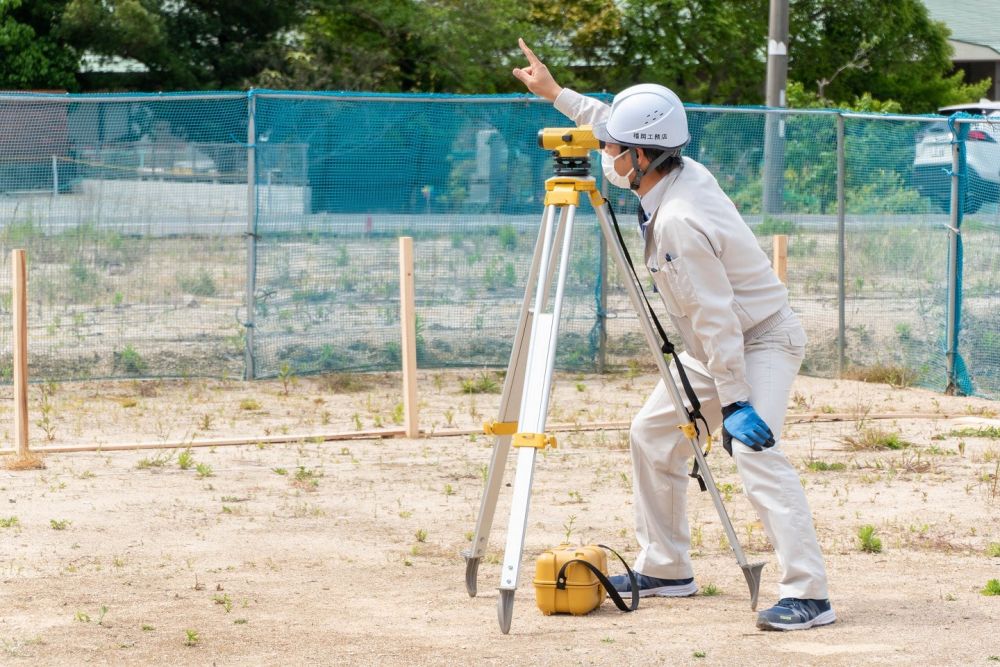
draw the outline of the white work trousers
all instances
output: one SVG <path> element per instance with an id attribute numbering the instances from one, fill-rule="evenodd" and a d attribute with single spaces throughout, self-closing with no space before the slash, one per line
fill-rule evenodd
<path id="1" fill-rule="evenodd" d="M 791 386 L 803 359 L 805 336 L 798 319 L 794 314 L 767 333 L 745 344 L 746 378 L 751 387 L 751 404 L 775 434 L 776 444 L 758 453 L 734 439 L 732 445 L 734 458 L 747 496 L 755 509 L 776 552 L 780 572 L 779 593 L 781 598 L 828 599 L 825 569 L 808 504 L 797 473 L 782 451 L 781 437 Z M 656 578 L 680 579 L 694 576 L 689 556 L 690 534 L 686 512 L 689 460 L 693 455 L 690 443 L 677 426 L 684 420 L 678 416 L 662 378 L 632 423 L 630 437 L 633 466 L 637 541 L 641 549 L 634 570 Z M 679 355 L 712 432 L 722 424 L 721 408 L 714 382 L 705 365 L 685 354 Z M 670 366 L 679 391 L 684 394 L 675 366 Z M 718 447 L 715 454 L 725 456 L 723 448 Z"/>

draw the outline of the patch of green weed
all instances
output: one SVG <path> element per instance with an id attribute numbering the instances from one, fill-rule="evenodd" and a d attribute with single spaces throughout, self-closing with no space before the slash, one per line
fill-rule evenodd
<path id="1" fill-rule="evenodd" d="M 882 543 L 880 539 L 874 535 L 876 529 L 873 525 L 867 524 L 860 527 L 858 531 L 858 535 L 861 550 L 866 553 L 880 553 L 882 550 Z"/>

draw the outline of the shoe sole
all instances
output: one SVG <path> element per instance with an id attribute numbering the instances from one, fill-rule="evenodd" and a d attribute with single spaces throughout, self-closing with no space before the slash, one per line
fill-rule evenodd
<path id="1" fill-rule="evenodd" d="M 687 584 L 645 589 L 639 590 L 639 598 L 652 597 L 689 597 L 695 595 L 699 590 L 697 585 L 693 582 Z M 618 591 L 623 598 L 629 597 L 632 591 Z"/>
<path id="2" fill-rule="evenodd" d="M 757 627 L 762 630 L 771 631 L 787 631 L 802 630 L 831 624 L 836 621 L 836 617 L 835 613 L 832 609 L 818 615 L 814 618 L 808 621 L 800 623 L 786 623 L 772 622 L 758 619 L 757 623 Z"/>

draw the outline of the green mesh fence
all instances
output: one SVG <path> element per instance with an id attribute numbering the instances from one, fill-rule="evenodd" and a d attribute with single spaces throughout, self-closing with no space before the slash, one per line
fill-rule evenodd
<path id="1" fill-rule="evenodd" d="M 35 380 L 167 376 L 260 377 L 328 371 L 394 369 L 399 365 L 398 236 L 414 236 L 420 367 L 505 367 L 542 210 L 543 182 L 551 173 L 551 158 L 536 145 L 537 129 L 569 124 L 550 104 L 520 96 L 419 96 L 255 92 L 223 94 L 59 96 L 0 94 L 1 374 L 10 377 L 10 248 L 28 249 L 30 374 Z M 774 234 L 788 235 L 788 286 L 810 338 L 804 372 L 832 376 L 850 368 L 880 365 L 904 369 L 917 384 L 1000 397 L 1000 265 L 1000 215 L 997 211 L 1000 133 L 991 119 L 911 117 L 695 106 L 688 108 L 692 141 L 685 153 L 710 167 L 769 252 Z M 616 269 L 602 266 L 601 239 L 594 214 L 583 204 L 574 236 L 557 363 L 563 370 L 623 367 L 649 355 Z M 635 196 L 611 187 L 610 197 L 634 256 L 639 256 Z M 953 172 L 959 179 L 955 218 L 951 217 Z M 960 140 L 959 162 L 952 159 L 952 128 Z"/>
<path id="2" fill-rule="evenodd" d="M 86 96 L 0 96 L 0 212 L 4 306 L 2 369 L 6 376 L 10 371 L 10 248 L 27 249 L 29 305 L 29 375 L 36 380 L 128 376 L 241 375 L 243 364 L 237 309 L 244 300 L 246 203 L 247 95 Z"/>
<path id="3" fill-rule="evenodd" d="M 285 364 L 299 372 L 398 368 L 400 357 L 398 236 L 414 236 L 418 363 L 423 367 L 506 365 L 542 210 L 543 181 L 552 171 L 548 154 L 537 147 L 537 129 L 567 122 L 549 105 L 518 98 L 414 97 L 263 94 L 256 97 L 255 121 L 258 134 L 258 181 L 261 185 L 256 230 L 257 269 L 254 316 L 254 357 L 257 376 L 275 375 Z M 566 296 L 558 361 L 563 368 L 592 368 L 598 351 L 589 334 L 596 323 L 595 289 L 599 262 L 596 219 L 590 210 L 581 213 Z"/>

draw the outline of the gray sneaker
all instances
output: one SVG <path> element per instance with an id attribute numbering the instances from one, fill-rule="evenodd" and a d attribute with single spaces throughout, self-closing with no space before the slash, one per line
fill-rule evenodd
<path id="1" fill-rule="evenodd" d="M 684 597 L 691 596 L 697 593 L 698 589 L 692 578 L 680 579 L 663 579 L 651 577 L 636 572 L 635 575 L 637 580 L 640 598 L 653 596 L 664 597 Z M 616 590 L 622 595 L 631 593 L 631 585 L 628 575 L 615 575 L 608 578 Z"/>
<path id="2" fill-rule="evenodd" d="M 828 599 L 822 600 L 783 598 L 774 606 L 759 613 L 757 621 L 757 627 L 762 630 L 802 630 L 814 627 L 831 624 L 837 619 Z"/>

